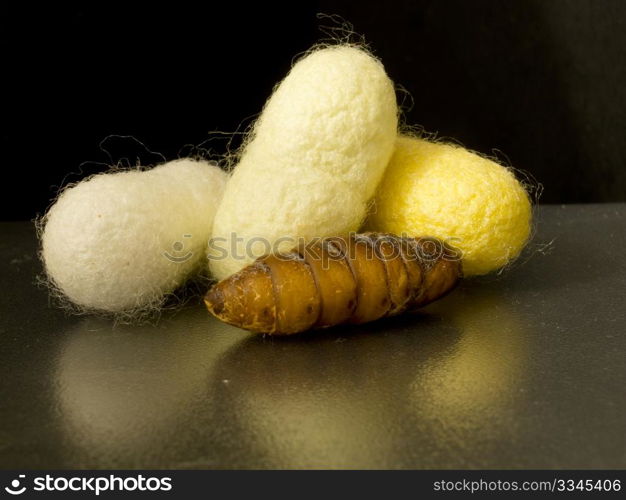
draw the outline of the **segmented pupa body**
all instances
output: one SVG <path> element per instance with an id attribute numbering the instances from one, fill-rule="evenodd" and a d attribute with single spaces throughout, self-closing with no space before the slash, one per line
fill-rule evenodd
<path id="1" fill-rule="evenodd" d="M 288 335 L 315 328 L 322 328 L 347 323 L 364 323 L 419 308 L 443 296 L 453 289 L 462 275 L 460 256 L 456 250 L 433 237 L 410 238 L 378 233 L 363 233 L 342 237 L 325 238 L 303 245 L 289 252 L 264 255 L 247 267 L 214 285 L 205 296 L 205 303 L 210 312 L 222 321 L 251 331 L 275 335 Z"/>

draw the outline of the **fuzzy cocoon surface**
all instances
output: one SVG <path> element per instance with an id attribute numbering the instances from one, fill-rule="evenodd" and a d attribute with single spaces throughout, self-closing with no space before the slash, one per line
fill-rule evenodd
<path id="1" fill-rule="evenodd" d="M 51 285 L 82 310 L 133 314 L 157 307 L 169 293 L 175 290 L 192 274 L 204 267 L 207 241 L 210 236 L 215 212 L 222 197 L 227 175 L 218 167 L 203 161 L 180 159 L 144 171 L 134 170 L 96 175 L 64 190 L 42 220 L 41 254 Z"/>
<path id="2" fill-rule="evenodd" d="M 213 244 L 224 245 L 223 241 L 231 241 L 233 233 L 242 240 L 237 243 L 237 255 L 233 255 L 232 248 L 228 243 L 226 258 L 216 258 L 220 252 L 209 255 L 212 274 L 221 279 L 237 271 L 268 250 L 267 245 L 259 243 L 251 246 L 252 253 L 246 251 L 246 245 L 259 237 L 273 245 L 282 237 L 291 239 L 277 246 L 276 250 L 289 250 L 294 240 L 343 234 L 358 229 L 364 218 L 368 202 L 373 195 L 392 153 L 397 132 L 397 108 L 394 88 L 381 63 L 366 52 L 355 47 L 339 45 L 314 51 L 297 63 L 271 96 L 253 130 L 227 188 L 214 223 Z"/>
<path id="3" fill-rule="evenodd" d="M 463 252 L 463 269 L 466 276 L 485 274 L 503 267 L 520 253 L 530 236 L 532 213 L 530 199 L 524 188 L 509 169 L 458 146 L 431 142 L 422 139 L 399 136 L 393 157 L 377 192 L 375 207 L 366 224 L 372 230 L 417 236 L 428 235 L 447 240 Z"/>

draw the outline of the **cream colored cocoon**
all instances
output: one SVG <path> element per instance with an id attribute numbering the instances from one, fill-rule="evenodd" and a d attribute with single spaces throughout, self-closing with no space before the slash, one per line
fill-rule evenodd
<path id="1" fill-rule="evenodd" d="M 352 46 L 340 45 L 314 51 L 299 61 L 275 90 L 257 121 L 227 188 L 216 216 L 211 247 L 221 249 L 209 253 L 211 271 L 219 280 L 239 270 L 267 250 L 267 244 L 255 240 L 260 237 L 278 250 L 286 250 L 299 238 L 308 239 L 346 233 L 358 229 L 366 213 L 368 202 L 373 195 L 393 151 L 397 130 L 397 108 L 394 88 L 381 63 L 365 51 Z M 234 249 L 230 242 L 239 237 Z"/>
<path id="2" fill-rule="evenodd" d="M 223 194 L 227 174 L 216 166 L 203 161 L 180 159 L 146 170 L 132 170 L 96 175 L 64 190 L 45 216 L 41 235 L 42 257 L 51 285 L 83 310 L 96 310 L 117 313 L 131 313 L 157 307 L 167 294 L 175 290 L 192 274 L 203 267 L 215 212 Z"/>

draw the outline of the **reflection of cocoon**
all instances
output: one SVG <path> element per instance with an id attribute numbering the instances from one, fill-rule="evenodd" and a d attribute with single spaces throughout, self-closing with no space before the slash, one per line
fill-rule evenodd
<path id="1" fill-rule="evenodd" d="M 375 211 L 368 222 L 369 229 L 411 235 L 428 235 L 446 239 L 463 252 L 463 270 L 466 275 L 484 274 L 502 267 L 519 254 L 529 237 L 531 226 L 531 207 L 528 195 L 511 171 L 500 165 L 457 146 L 429 142 L 421 139 L 400 137 L 397 142 L 396 149 L 377 194 Z"/>
<path id="2" fill-rule="evenodd" d="M 263 468 L 378 468 L 388 466 L 384 460 L 397 445 L 392 430 L 395 416 L 387 404 L 381 402 L 389 391 L 389 380 L 394 381 L 394 394 L 402 394 L 405 381 L 403 374 L 412 374 L 410 362 L 403 365 L 388 362 L 386 355 L 393 351 L 389 336 L 363 334 L 356 342 L 337 343 L 336 338 L 322 337 L 303 341 L 281 343 L 280 350 L 257 337 L 246 339 L 221 356 L 216 372 L 236 382 L 241 391 L 234 397 L 231 393 L 223 401 L 225 414 L 233 416 L 232 421 L 244 429 L 247 438 L 238 451 L 249 460 L 256 455 L 264 458 Z M 419 342 L 419 336 L 404 336 L 399 342 L 407 349 Z M 257 463 L 248 461 L 235 466 L 258 469 Z M 368 430 L 379 429 L 375 439 L 368 439 Z"/>
<path id="3" fill-rule="evenodd" d="M 162 322 L 157 334 L 153 325 L 113 326 L 108 322 L 91 318 L 78 322 L 73 329 L 67 331 L 53 373 L 53 384 L 58 421 L 64 433 L 63 445 L 59 451 L 61 455 L 68 454 L 68 467 L 77 466 L 76 457 L 85 457 L 82 461 L 98 467 L 162 467 L 194 459 L 199 448 L 171 445 L 182 440 L 196 442 L 198 437 L 191 423 L 198 407 L 212 409 L 211 395 L 206 392 L 206 384 L 215 362 L 237 339 L 227 326 L 215 321 L 207 321 L 206 312 L 198 307 L 181 312 L 183 329 L 178 322 Z M 216 447 L 220 430 L 208 428 L 205 433 L 209 455 Z M 141 352 L 141 364 L 137 363 L 137 352 Z"/>
<path id="4" fill-rule="evenodd" d="M 179 287 L 203 262 L 216 208 L 222 195 L 227 175 L 217 167 L 204 162 L 181 159 L 144 171 L 135 170 L 97 175 L 63 191 L 43 220 L 42 254 L 47 274 L 53 285 L 74 303 L 85 309 L 120 313 L 148 309 L 159 304 L 167 294 Z"/>
<path id="5" fill-rule="evenodd" d="M 415 404 L 423 410 L 435 415 L 448 425 L 483 425 L 518 394 L 522 381 L 523 369 L 528 355 L 523 324 L 515 310 L 501 297 L 491 292 L 462 290 L 445 305 L 438 303 L 431 306 L 429 312 L 445 311 L 453 325 L 459 329 L 461 335 L 454 348 L 417 375 L 415 385 L 420 390 L 415 396 Z"/>
<path id="6" fill-rule="evenodd" d="M 397 126 L 397 109 L 394 89 L 381 64 L 364 51 L 348 46 L 336 46 L 313 52 L 296 64 L 268 101 L 229 183 L 215 219 L 213 235 L 215 247 L 229 241 L 233 233 L 242 240 L 236 248 L 238 254 L 244 256 L 246 245 L 251 239 L 261 237 L 273 245 L 281 238 L 292 238 L 277 249 L 290 250 L 297 238 L 311 238 L 342 234 L 358 228 L 365 214 L 367 202 L 372 196 L 393 150 Z M 221 279 L 239 270 L 254 259 L 249 255 L 239 259 L 230 254 L 225 258 L 211 259 L 211 272 Z M 255 257 L 263 252 L 264 245 L 252 245 Z"/>
<path id="7" fill-rule="evenodd" d="M 500 293 L 467 287 L 461 289 L 443 301 L 432 304 L 428 309 L 429 313 L 445 318 L 445 322 L 454 326 L 461 333 L 455 344 L 416 370 L 409 395 L 411 406 L 418 420 L 429 422 L 426 432 L 437 446 L 443 446 L 448 453 L 451 447 L 457 447 L 456 459 L 453 463 L 446 462 L 444 467 L 463 468 L 468 466 L 466 459 L 469 450 L 482 449 L 481 462 L 471 465 L 487 468 L 497 466 L 496 457 L 503 444 L 519 437 L 519 423 L 518 408 L 526 408 L 529 402 L 524 392 L 527 386 L 529 349 L 523 316 L 524 312 L 517 309 Z M 441 467 L 436 461 L 432 468 Z"/>

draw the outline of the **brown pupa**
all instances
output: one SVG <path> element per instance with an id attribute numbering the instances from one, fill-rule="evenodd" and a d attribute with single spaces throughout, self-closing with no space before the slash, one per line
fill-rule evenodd
<path id="1" fill-rule="evenodd" d="M 455 287 L 462 275 L 461 262 L 459 252 L 433 237 L 414 238 L 401 237 L 391 234 L 363 233 L 344 237 L 326 238 L 303 245 L 293 251 L 267 255 L 258 258 L 255 262 L 213 286 L 204 298 L 208 310 L 219 319 L 229 324 L 255 332 L 276 335 L 288 335 L 316 328 L 323 328 L 346 323 L 360 324 L 419 308 L 443 296 Z"/>

